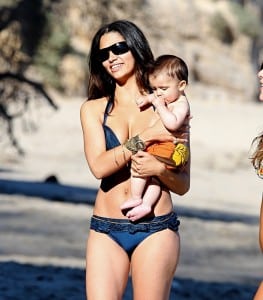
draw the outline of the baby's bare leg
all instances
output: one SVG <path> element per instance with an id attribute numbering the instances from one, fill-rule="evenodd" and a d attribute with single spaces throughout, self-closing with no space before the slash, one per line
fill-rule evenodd
<path id="1" fill-rule="evenodd" d="M 152 210 L 153 205 L 155 204 L 159 197 L 161 189 L 159 184 L 155 182 L 156 183 L 151 182 L 147 187 L 147 188 L 144 194 L 142 203 L 128 211 L 126 215 L 131 221 L 135 221 L 140 219 L 148 215 Z"/>
<path id="2" fill-rule="evenodd" d="M 143 200 L 142 201 L 142 196 L 146 185 L 147 179 L 148 178 L 143 178 L 135 177 L 131 176 L 131 197 L 123 203 L 120 207 L 122 211 L 124 211 L 135 207 L 141 204 Z"/>

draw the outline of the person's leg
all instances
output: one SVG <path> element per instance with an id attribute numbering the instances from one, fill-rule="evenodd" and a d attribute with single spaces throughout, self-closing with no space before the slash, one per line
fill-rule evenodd
<path id="1" fill-rule="evenodd" d="M 179 234 L 169 229 L 165 229 L 151 235 L 138 245 L 131 258 L 131 267 L 132 277 L 134 296 L 134 300 L 143 300 L 147 299 L 156 300 L 168 300 L 170 292 L 171 285 L 179 258 L 180 246 L 180 241 Z"/>
<path id="2" fill-rule="evenodd" d="M 136 221 L 146 216 L 151 212 L 154 205 L 157 201 L 160 195 L 161 189 L 159 182 L 151 180 L 151 181 L 147 186 L 146 190 L 143 196 L 143 200 L 141 204 L 133 208 L 127 212 L 126 216 L 132 221 Z"/>
<path id="3" fill-rule="evenodd" d="M 263 282 L 262 280 L 255 295 L 253 299 L 254 300 L 262 300 L 263 298 Z"/>
<path id="4" fill-rule="evenodd" d="M 98 300 L 121 300 L 128 280 L 130 262 L 127 253 L 113 240 L 106 234 L 97 232 L 90 230 L 87 246 L 86 259 L 86 291 L 87 299 Z"/>
<path id="5" fill-rule="evenodd" d="M 146 178 L 142 178 L 131 176 L 131 181 L 130 179 L 131 185 L 131 197 L 122 204 L 120 208 L 122 209 L 120 210 L 127 210 L 132 208 L 141 204 L 143 200 L 142 201 L 142 197 L 146 184 L 147 180 Z"/>

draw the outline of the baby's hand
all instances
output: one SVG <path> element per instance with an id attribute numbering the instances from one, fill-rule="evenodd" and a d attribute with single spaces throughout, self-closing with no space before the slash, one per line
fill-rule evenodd
<path id="1" fill-rule="evenodd" d="M 160 107 L 161 106 L 165 106 L 165 99 L 162 97 L 154 97 L 151 102 L 156 108 Z"/>
<path id="2" fill-rule="evenodd" d="M 152 99 L 154 99 L 154 94 L 150 94 L 148 95 L 144 95 L 140 97 L 137 100 L 136 98 L 136 103 L 139 108 L 143 107 L 151 103 L 152 103 Z"/>

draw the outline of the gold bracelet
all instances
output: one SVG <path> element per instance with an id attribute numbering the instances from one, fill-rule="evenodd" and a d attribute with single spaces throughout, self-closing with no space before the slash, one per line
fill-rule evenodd
<path id="1" fill-rule="evenodd" d="M 124 163 L 125 163 L 128 168 L 128 162 L 127 162 L 125 153 L 124 149 L 124 145 L 122 143 L 121 147 L 122 145 L 122 150 Z"/>
<path id="2" fill-rule="evenodd" d="M 119 166 L 119 164 L 116 157 L 116 148 L 112 149 L 114 150 L 114 159 L 117 166 Z"/>

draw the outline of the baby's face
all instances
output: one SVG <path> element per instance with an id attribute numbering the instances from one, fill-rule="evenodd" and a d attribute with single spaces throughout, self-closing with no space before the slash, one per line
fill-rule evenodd
<path id="1" fill-rule="evenodd" d="M 178 99 L 180 97 L 181 93 L 179 89 L 179 80 L 171 77 L 166 74 L 166 72 L 161 72 L 159 73 L 150 75 L 149 78 L 150 85 L 156 97 L 160 97 L 164 98 L 166 103 L 171 103 Z"/>

